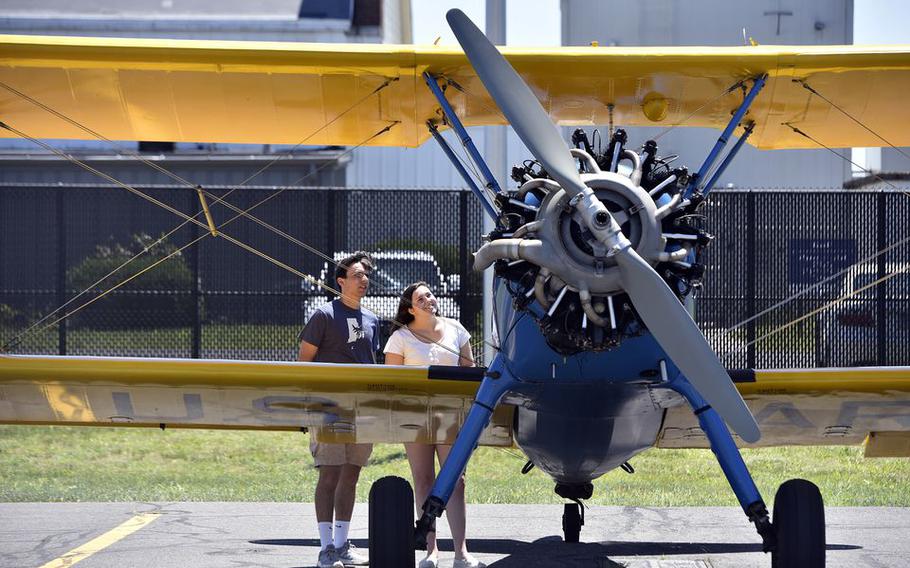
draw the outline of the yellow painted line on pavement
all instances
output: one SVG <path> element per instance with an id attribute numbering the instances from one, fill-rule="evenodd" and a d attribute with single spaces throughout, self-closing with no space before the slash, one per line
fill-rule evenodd
<path id="1" fill-rule="evenodd" d="M 159 513 L 141 513 L 131 518 L 117 527 L 47 563 L 39 568 L 63 568 L 71 566 L 137 531 L 158 518 Z"/>

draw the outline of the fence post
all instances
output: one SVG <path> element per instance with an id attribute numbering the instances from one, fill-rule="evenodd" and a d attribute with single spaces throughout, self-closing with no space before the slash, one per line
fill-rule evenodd
<path id="1" fill-rule="evenodd" d="M 875 287 L 876 323 L 876 357 L 878 365 L 886 365 L 886 326 L 885 285 L 884 281 Z M 887 246 L 886 237 L 886 193 L 880 189 L 877 194 L 877 239 L 876 250 L 881 251 Z M 878 254 L 876 276 L 877 281 L 885 277 L 886 271 L 886 254 Z"/>
<path id="2" fill-rule="evenodd" d="M 57 226 L 57 280 L 56 284 L 57 306 L 63 306 L 67 300 L 66 281 L 66 230 L 65 221 L 66 217 L 64 209 L 66 188 L 62 186 L 57 188 L 56 200 Z M 63 317 L 58 323 L 58 352 L 61 356 L 67 354 L 67 318 Z"/>
<path id="3" fill-rule="evenodd" d="M 0 291 L 6 290 L 8 286 L 8 282 L 5 269 L 5 258 L 4 256 L 5 248 L 0 242 Z M 6 194 L 7 188 L 2 188 L 0 191 L 0 218 L 2 218 L 6 207 Z"/>
<path id="4" fill-rule="evenodd" d="M 199 251 L 201 241 L 190 247 L 190 266 L 192 277 L 192 286 L 191 290 L 193 310 L 193 325 L 191 333 L 191 358 L 201 358 L 201 323 L 203 308 L 203 299 L 201 287 L 199 264 Z M 187 192 L 188 200 L 188 209 L 187 214 L 195 218 L 197 197 L 193 191 Z M 195 223 L 190 223 L 191 241 L 200 238 L 200 227 Z"/>
<path id="5" fill-rule="evenodd" d="M 458 263 L 459 287 L 457 297 L 462 324 L 465 320 L 466 300 L 466 292 L 468 284 L 468 259 L 467 246 L 468 224 L 468 191 L 460 190 L 458 194 L 459 198 L 459 236 Z"/>
<path id="6" fill-rule="evenodd" d="M 746 233 L 747 277 L 747 317 L 752 318 L 756 312 L 756 280 L 757 276 L 756 265 L 756 236 L 755 193 L 752 189 L 747 194 L 747 225 L 748 229 Z M 755 354 L 756 320 L 752 319 L 747 324 L 747 368 L 755 369 Z"/>
<path id="7" fill-rule="evenodd" d="M 336 232 L 340 224 L 337 222 L 336 215 L 336 192 L 334 188 L 326 189 L 327 193 L 327 213 L 326 217 L 329 221 L 328 239 L 327 246 L 327 254 L 332 256 L 333 260 L 336 249 Z M 330 266 L 329 274 L 334 274 L 334 267 Z"/>

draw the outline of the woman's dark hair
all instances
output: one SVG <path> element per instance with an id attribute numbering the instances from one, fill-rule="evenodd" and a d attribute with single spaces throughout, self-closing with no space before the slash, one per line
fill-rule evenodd
<path id="1" fill-rule="evenodd" d="M 406 287 L 402 293 L 396 315 L 392 325 L 403 327 L 415 320 L 414 317 L 408 310 L 413 307 L 412 298 L 414 291 L 421 286 L 425 286 L 429 289 L 429 285 L 423 281 L 419 281 L 413 283 Z"/>

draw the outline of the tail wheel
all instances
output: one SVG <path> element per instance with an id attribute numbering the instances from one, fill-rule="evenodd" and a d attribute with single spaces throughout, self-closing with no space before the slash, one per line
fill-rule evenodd
<path id="1" fill-rule="evenodd" d="M 564 541 L 567 543 L 579 543 L 581 527 L 584 524 L 581 509 L 582 505 L 575 503 L 566 503 L 564 506 L 564 513 L 562 518 L 562 522 L 564 534 Z"/>
<path id="2" fill-rule="evenodd" d="M 380 479 L 373 483 L 369 496 L 369 519 L 368 523 L 370 566 L 374 568 L 400 568 L 408 566 L 413 568 L 415 564 L 414 527 L 414 496 L 409 482 L 401 477 L 389 476 Z"/>
<path id="3" fill-rule="evenodd" d="M 793 479 L 782 484 L 775 497 L 773 512 L 773 525 L 777 542 L 776 550 L 772 552 L 772 568 L 824 568 L 826 547 L 824 509 L 823 499 L 817 486 L 807 480 Z"/>

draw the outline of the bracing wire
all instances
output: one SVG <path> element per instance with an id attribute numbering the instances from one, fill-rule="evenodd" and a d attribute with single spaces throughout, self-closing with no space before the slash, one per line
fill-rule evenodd
<path id="1" fill-rule="evenodd" d="M 206 191 L 205 194 L 213 199 L 212 206 L 220 203 L 236 211 L 240 211 L 225 200 L 236 190 L 253 180 L 280 160 L 292 155 L 295 150 L 313 137 L 330 126 L 367 100 L 394 82 L 400 80 L 396 77 L 387 79 L 372 91 L 353 103 L 349 107 L 302 139 L 290 149 L 277 156 L 238 184 L 230 188 L 228 192 L 221 196 L 216 196 Z M 131 150 L 120 146 L 108 138 L 60 112 L 0 81 L 1 87 L 97 138 L 110 144 L 117 150 L 130 156 L 190 188 L 196 189 L 201 187 L 183 178 L 158 164 Z M 298 244 L 331 263 L 335 265 L 335 260 L 298 241 Z M 169 235 L 186 225 L 188 220 L 178 225 Z M 307 174 L 290 185 L 294 185 L 311 174 Z M 250 215 L 250 219 L 258 223 L 265 223 Z M 260 203 L 250 208 L 247 212 L 258 207 Z M 275 228 L 263 224 L 271 230 Z M 192 216 L 197 217 L 201 211 Z M 355 148 L 367 143 L 363 142 Z"/>
<path id="2" fill-rule="evenodd" d="M 879 285 L 893 277 L 908 271 L 910 267 L 904 267 L 875 280 L 868 284 L 854 290 L 820 307 L 794 319 L 779 327 L 764 334 L 745 344 L 744 347 L 748 346 L 763 340 L 792 326 L 818 313 L 841 303 L 859 293 Z"/>
<path id="3" fill-rule="evenodd" d="M 822 148 L 823 148 L 859 169 L 865 172 L 890 188 L 907 196 L 910 197 L 910 192 L 896 186 L 870 170 L 865 168 L 816 139 L 802 130 L 792 125 L 792 123 L 786 122 L 781 124 L 790 128 L 796 133 L 808 139 Z"/>
<path id="4" fill-rule="evenodd" d="M 881 255 L 909 242 L 910 242 L 910 237 L 907 237 L 889 246 L 866 257 L 830 276 L 788 297 L 758 313 L 727 328 L 726 331 L 730 332 L 747 324 L 787 304 L 837 278 L 842 276 L 854 268 L 875 259 Z"/>
<path id="5" fill-rule="evenodd" d="M 61 317 L 39 329 L 36 333 L 41 333 L 50 327 L 69 317 L 157 265 L 210 234 L 208 225 L 186 214 L 71 156 L 7 124 L 0 122 L 0 126 L 22 137 L 31 141 L 79 166 L 184 219 L 186 223 L 193 223 L 207 231 L 202 236 L 109 289 Z M 328 165 L 323 166 L 306 174 L 297 180 L 264 198 L 246 210 L 230 207 L 239 213 L 217 227 L 218 235 L 233 244 L 297 276 L 338 296 L 342 296 L 341 292 L 241 241 L 223 232 L 221 228 L 240 217 L 249 217 L 259 222 L 262 226 L 270 228 L 326 258 L 327 256 L 268 224 L 248 214 L 249 211 L 259 206 Z M 349 148 L 343 155 L 351 152 L 388 131 L 399 123 L 396 122 L 385 127 L 356 146 Z M 455 354 L 459 359 L 463 358 L 460 352 L 428 337 L 415 333 L 420 338 Z M 35 328 L 40 322 L 49 318 L 47 316 L 7 343 L 3 348 L 18 344 L 27 333 Z M 396 325 L 403 326 L 399 321 L 393 320 Z M 60 312 L 62 307 L 51 313 Z M 332 263 L 337 265 L 334 259 L 330 259 Z"/>
<path id="6" fill-rule="evenodd" d="M 96 131 L 84 125 L 51 107 L 1 81 L 0 87 L 93 136 L 112 145 L 119 152 L 124 153 L 188 187 L 193 188 L 198 186 L 136 152 L 123 147 Z M 292 155 L 294 151 L 313 137 L 327 128 L 346 115 L 367 100 L 399 79 L 398 77 L 388 78 L 371 92 L 353 103 L 349 107 L 305 137 L 288 150 L 278 155 L 272 160 L 231 189 L 231 192 L 253 180 L 280 160 Z M 230 192 L 221 198 L 226 198 Z"/>
<path id="7" fill-rule="evenodd" d="M 883 142 L 906 158 L 910 159 L 909 155 L 873 130 L 828 98 L 809 85 L 804 79 L 793 79 L 793 81 L 799 84 L 812 93 L 820 98 L 861 127 Z"/>
<path id="8" fill-rule="evenodd" d="M 880 250 L 805 289 L 726 329 L 725 332 L 730 332 L 783 306 L 834 279 L 842 276 L 854 267 L 868 262 L 887 252 L 892 250 L 910 241 L 910 236 Z M 812 87 L 803 79 L 792 79 L 797 83 L 827 103 L 861 127 L 902 155 L 910 160 L 910 156 L 841 107 Z M 903 271 L 899 270 L 883 277 L 876 281 L 860 289 L 832 301 L 827 304 L 777 328 L 745 344 L 741 349 L 790 327 L 794 324 L 837 304 L 856 293 L 874 286 Z M 790 123 L 786 122 L 782 124 L 821 147 L 904 195 L 910 197 L 910 193 L 892 184 L 872 171 L 861 166 Z"/>
<path id="9" fill-rule="evenodd" d="M 182 251 L 199 242 L 210 235 L 210 233 L 203 234 L 139 271 L 79 305 L 74 309 L 53 320 L 33 333 L 39 335 L 54 326 L 128 283 L 146 272 L 183 252 Z M 76 298 L 88 292 L 91 287 L 81 292 L 70 301 L 62 305 L 39 320 L 23 332 L 18 335 L 4 345 L 2 351 L 6 351 L 10 347 L 17 345 L 31 333 L 33 329 L 54 315 L 65 309 Z"/>
<path id="10" fill-rule="evenodd" d="M 67 154 L 4 123 L 0 123 L 0 126 L 20 136 L 33 142 L 91 172 L 102 177 L 140 197 L 171 212 L 185 220 L 183 224 L 176 228 L 172 233 L 187 223 L 193 223 L 206 231 L 203 235 L 211 235 L 208 225 L 116 179 Z M 342 295 L 337 290 L 320 282 L 311 276 L 296 270 L 262 253 L 224 233 L 220 229 L 246 214 L 251 210 L 315 173 L 328 166 L 327 164 L 310 172 L 250 207 L 248 210 L 239 213 L 218 226 L 219 231 L 218 235 L 238 246 L 265 258 L 283 268 L 287 269 L 311 283 L 337 295 Z M 143 270 L 112 288 L 93 298 L 90 302 L 83 304 L 60 319 L 41 328 L 38 333 L 42 332 L 51 326 L 72 315 L 109 292 L 116 289 L 145 271 Z M 4 348 L 18 343 L 39 324 L 66 307 L 68 302 L 34 324 L 7 343 Z M 368 138 L 362 143 L 348 149 L 345 154 L 352 152 L 357 148 L 389 130 L 394 124 L 386 127 Z M 152 247 L 147 247 L 135 256 L 131 261 Z M 113 274 L 109 274 L 100 281 L 105 280 Z M 151 266 L 159 265 L 160 260 Z M 89 290 L 81 291 L 80 296 Z M 170 258 L 173 254 L 165 258 Z"/>
<path id="11" fill-rule="evenodd" d="M 387 79 L 370 93 L 354 103 L 338 115 L 315 130 L 286 152 L 273 159 L 222 196 L 216 196 L 208 192 L 203 192 L 213 199 L 212 205 L 221 203 L 275 232 L 335 265 L 334 260 L 316 249 L 278 230 L 248 213 L 283 191 L 288 187 L 282 189 L 244 211 L 233 206 L 225 199 L 240 187 L 248 183 L 284 157 L 291 155 L 293 151 L 371 97 L 399 78 L 387 78 Z M 99 139 L 109 143 L 117 150 L 127 154 L 173 179 L 191 188 L 202 188 L 198 186 L 135 152 L 120 146 L 105 136 L 1 81 L 0 87 Z M 85 293 L 127 266 L 137 258 L 159 244 L 189 223 L 191 219 L 187 219 L 93 284 L 36 322 L 12 341 L 18 341 L 20 337 L 59 311 L 65 308 Z M 0 122 L 0 127 L 16 132 L 21 136 L 67 159 L 71 158 L 33 138 L 15 130 Z M 327 166 L 322 166 L 289 184 L 293 186 Z M 360 146 L 387 130 L 386 129 L 355 147 Z M 92 168 L 88 171 L 105 176 Z M 198 211 L 191 217 L 196 218 L 202 211 Z M 76 161 L 82 167 L 88 166 Z M 227 222 L 234 221 L 235 217 Z"/>
<path id="12" fill-rule="evenodd" d="M 709 100 L 698 107 L 685 117 L 672 124 L 651 139 L 655 142 L 676 128 L 683 125 L 697 115 L 706 108 L 712 105 L 722 98 L 733 92 L 742 86 L 744 82 L 740 81 L 733 85 Z"/>
<path id="13" fill-rule="evenodd" d="M 840 277 L 855 267 L 870 261 L 910 241 L 909 236 L 866 257 L 805 289 L 798 292 L 760 312 L 724 330 L 725 334 L 731 332 L 740 327 L 788 304 L 798 298 L 834 279 Z M 799 322 L 838 304 L 859 292 L 875 286 L 906 270 L 902 269 L 886 275 L 869 284 L 842 296 L 767 332 L 760 337 L 739 346 L 735 351 L 741 351 L 749 346 L 787 329 Z M 843 160 L 858 168 L 903 195 L 910 197 L 910 192 L 896 186 L 842 154 L 836 151 L 791 123 L 787 122 L 782 124 Z M 803 82 L 795 80 L 833 106 L 877 137 L 886 143 L 891 144 L 874 131 L 863 124 Z"/>

